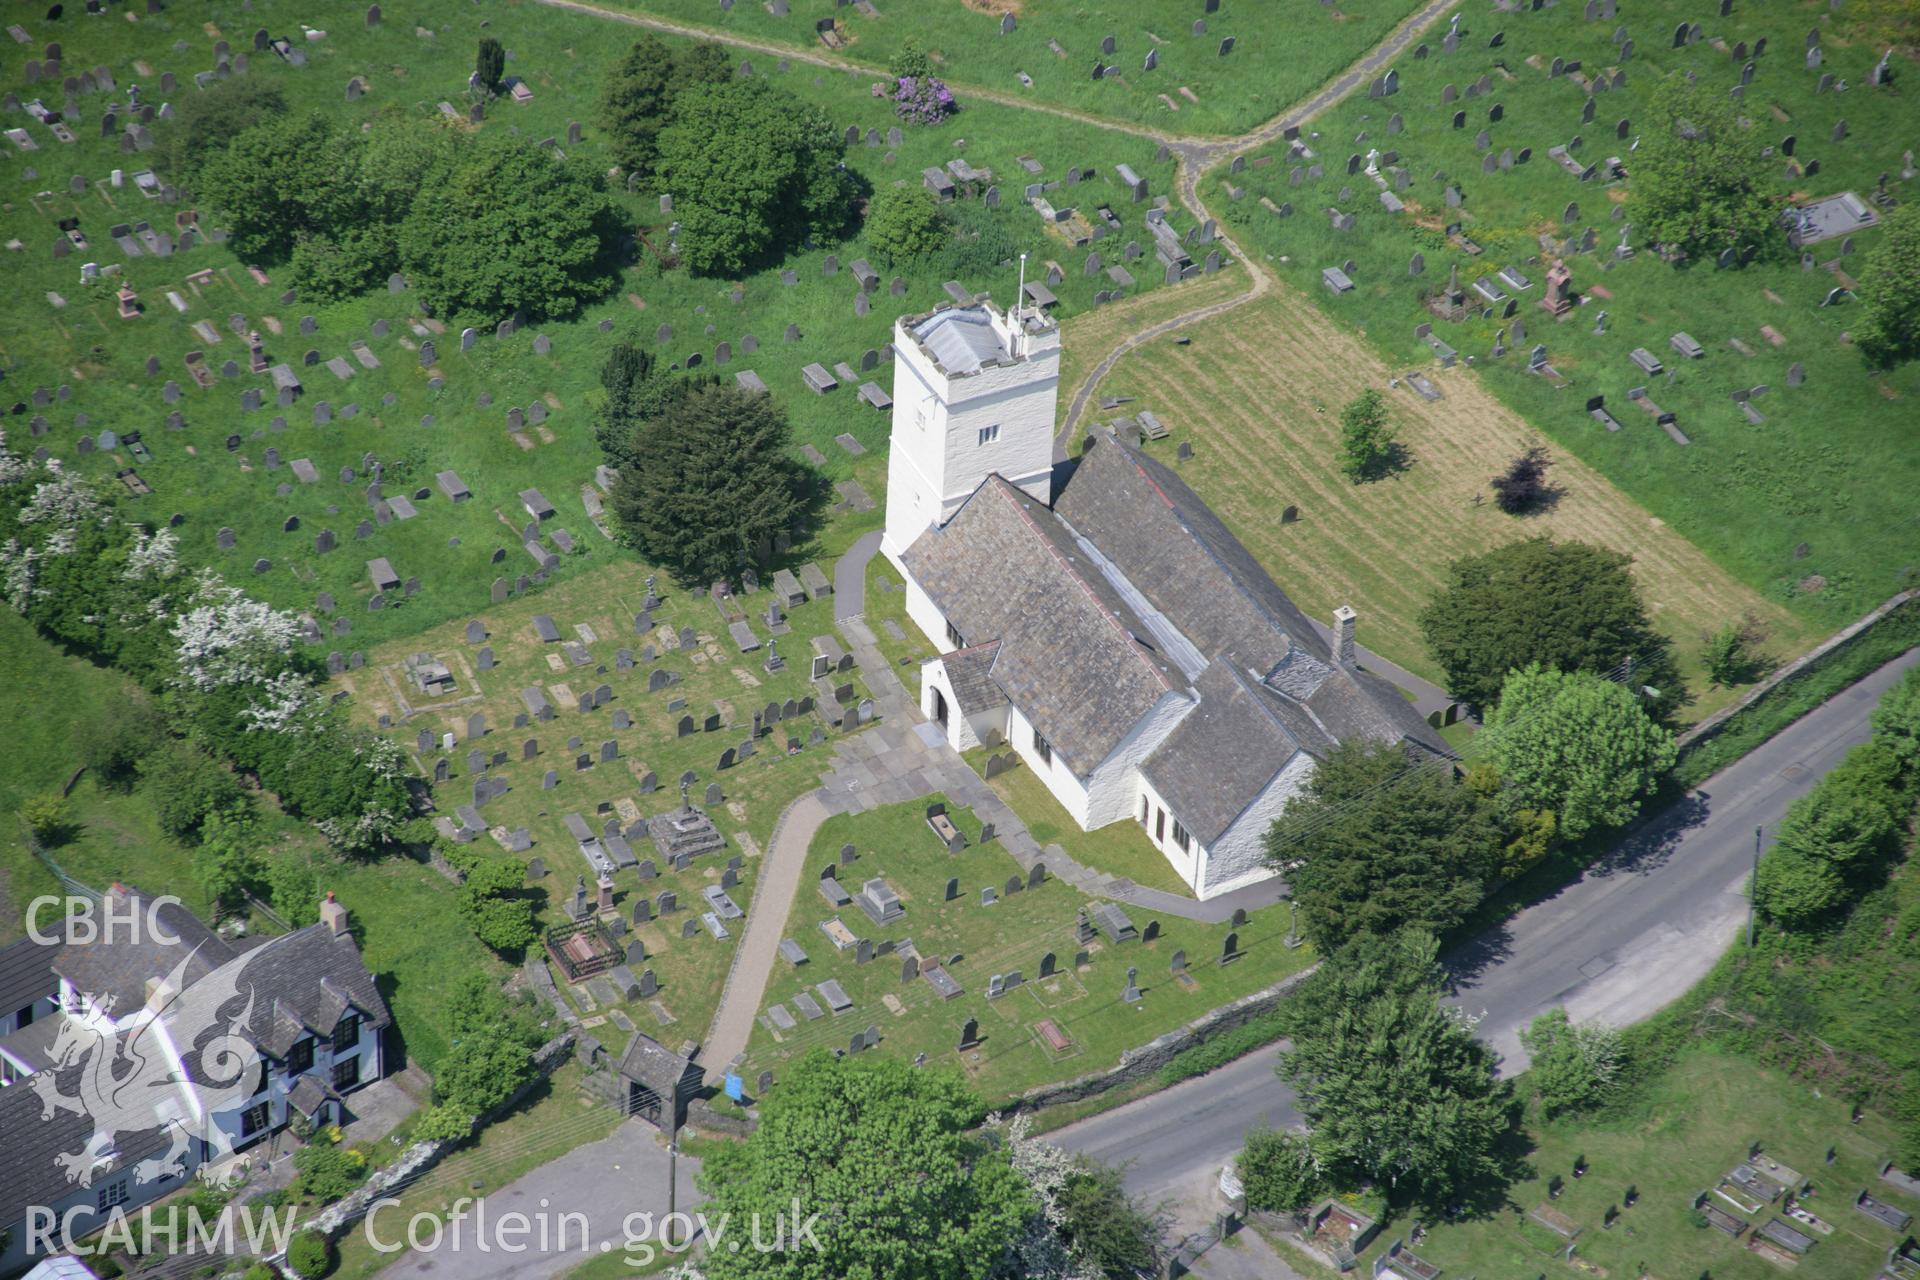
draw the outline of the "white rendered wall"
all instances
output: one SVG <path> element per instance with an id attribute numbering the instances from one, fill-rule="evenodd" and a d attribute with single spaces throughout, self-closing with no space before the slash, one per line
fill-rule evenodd
<path id="1" fill-rule="evenodd" d="M 942 659 L 935 658 L 923 663 L 920 669 L 921 681 L 920 707 L 922 716 L 930 722 L 938 723 L 935 705 L 935 692 L 944 699 L 948 714 L 944 732 L 948 743 L 954 750 L 962 752 L 981 745 L 981 740 L 969 717 L 963 713 L 955 696 Z"/>
<path id="2" fill-rule="evenodd" d="M 1083 828 L 1089 830 L 1137 816 L 1137 796 L 1142 782 L 1140 767 L 1186 714 L 1198 704 L 1183 692 L 1167 691 L 1151 709 L 1138 720 L 1106 760 L 1096 767 L 1087 779 L 1088 809 L 1082 820 Z"/>
<path id="3" fill-rule="evenodd" d="M 1185 883 L 1197 894 L 1204 851 L 1197 841 L 1192 842 L 1189 850 L 1183 850 L 1172 840 L 1172 825 L 1177 816 L 1147 779 L 1141 775 L 1132 816 L 1139 824 L 1148 841 L 1162 854 Z M 1163 834 L 1160 839 L 1155 839 L 1155 819 L 1163 811 L 1168 813 Z M 1145 816 L 1141 815 L 1140 802 L 1143 798 L 1146 804 Z"/>
<path id="4" fill-rule="evenodd" d="M 954 648 L 947 635 L 947 625 L 943 614 L 911 575 L 906 575 L 906 611 L 909 618 L 935 646 L 938 652 L 945 653 Z"/>
<path id="5" fill-rule="evenodd" d="M 1015 333 L 1004 314 L 988 306 L 986 310 L 1003 342 L 1018 342 L 1022 356 L 1010 363 L 990 364 L 971 374 L 951 374 L 937 365 L 902 321 L 896 321 L 886 525 L 882 549 L 897 565 L 902 553 L 929 525 L 946 522 L 987 476 L 996 472 L 1043 503 L 1051 501 L 1052 444 L 1059 378 L 1059 333 L 1053 325 L 1035 333 Z M 998 426 L 997 439 L 982 445 L 980 431 Z"/>
<path id="6" fill-rule="evenodd" d="M 1008 716 L 1008 741 L 1024 762 L 1046 786 L 1082 829 L 1087 829 L 1088 794 L 1085 787 L 1057 755 L 1050 761 L 1044 760 L 1035 752 L 1033 728 L 1016 707 L 1011 707 Z"/>
<path id="7" fill-rule="evenodd" d="M 1315 767 L 1312 758 L 1301 752 L 1284 767 L 1263 792 L 1201 856 L 1201 881 L 1196 887 L 1197 896 L 1205 900 L 1244 886 L 1272 878 L 1279 874 L 1264 858 L 1264 836 L 1288 803 L 1304 789 Z"/>

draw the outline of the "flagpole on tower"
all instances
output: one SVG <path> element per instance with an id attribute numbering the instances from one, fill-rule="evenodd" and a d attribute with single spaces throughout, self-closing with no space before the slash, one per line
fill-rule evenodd
<path id="1" fill-rule="evenodd" d="M 1015 322 L 1014 328 L 1015 340 L 1018 344 L 1018 336 L 1021 331 L 1020 315 L 1024 293 L 1024 275 L 1028 254 L 1023 251 L 1019 256 L 1019 281 L 1013 307 L 1012 316 Z M 1015 355 L 1021 354 L 1016 350 Z"/>

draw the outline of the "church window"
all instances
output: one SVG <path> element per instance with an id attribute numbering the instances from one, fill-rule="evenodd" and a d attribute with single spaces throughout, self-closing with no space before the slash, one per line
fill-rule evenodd
<path id="1" fill-rule="evenodd" d="M 1190 851 L 1190 835 L 1181 822 L 1176 818 L 1173 824 L 1173 842 L 1184 852 Z"/>
<path id="2" fill-rule="evenodd" d="M 1036 728 L 1033 732 L 1033 747 L 1036 755 L 1045 763 L 1051 764 L 1053 757 L 1053 750 L 1051 744 Z"/>
<path id="3" fill-rule="evenodd" d="M 950 645 L 957 649 L 966 647 L 966 643 L 964 638 L 950 620 L 946 624 L 946 636 Z"/>
<path id="4" fill-rule="evenodd" d="M 978 445 L 985 446 L 998 440 L 1000 431 L 1000 423 L 978 429 Z"/>

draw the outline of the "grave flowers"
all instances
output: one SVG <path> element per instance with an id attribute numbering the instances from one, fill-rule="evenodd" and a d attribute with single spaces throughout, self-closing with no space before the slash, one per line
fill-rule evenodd
<path id="1" fill-rule="evenodd" d="M 940 123 L 958 109 L 953 96 L 943 82 L 930 75 L 897 77 L 894 98 L 896 113 L 901 119 L 914 123 L 930 125 Z"/>

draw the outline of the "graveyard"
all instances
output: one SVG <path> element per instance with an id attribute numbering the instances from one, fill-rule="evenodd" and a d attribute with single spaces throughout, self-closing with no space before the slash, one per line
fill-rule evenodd
<path id="1" fill-rule="evenodd" d="M 1479 1219 L 1427 1224 L 1423 1233 L 1409 1217 L 1384 1222 L 1359 1265 L 1391 1267 L 1386 1255 L 1396 1242 L 1413 1255 L 1394 1274 L 1431 1278 L 1409 1267 L 1424 1262 L 1450 1276 L 1480 1275 L 1497 1280 L 1530 1280 L 1540 1274 L 1695 1276 L 1706 1273 L 1729 1280 L 1758 1280 L 1787 1271 L 1809 1277 L 1900 1276 L 1920 1264 L 1896 1254 L 1909 1235 L 1900 1218 L 1920 1210 L 1920 1193 L 1881 1178 L 1894 1137 L 1887 1119 L 1870 1111 L 1853 1123 L 1850 1104 L 1742 1057 L 1695 1048 L 1658 1076 L 1617 1116 L 1530 1125 L 1532 1176 L 1510 1186 L 1506 1207 Z M 1862 1194 L 1887 1213 L 1876 1217 L 1855 1203 Z"/>
<path id="2" fill-rule="evenodd" d="M 1122 360 L 1100 386 L 1101 395 L 1130 401 L 1094 416 L 1104 422 L 1151 412 L 1170 434 L 1146 446 L 1173 458 L 1184 445 L 1193 451 L 1180 470 L 1310 616 L 1324 617 L 1343 602 L 1359 611 L 1361 642 L 1416 674 L 1441 680 L 1417 626 L 1418 613 L 1441 587 L 1449 560 L 1538 533 L 1626 550 L 1657 625 L 1672 636 L 1696 699 L 1683 715 L 1696 720 L 1739 693 L 1710 687 L 1698 666 L 1699 638 L 1732 617 L 1753 616 L 1766 631 L 1769 652 L 1792 655 L 1814 643 L 1825 628 L 1741 580 L 1661 522 L 1575 452 L 1556 447 L 1460 368 L 1430 373 L 1447 398 L 1433 401 L 1394 392 L 1390 412 L 1412 461 L 1405 471 L 1376 483 L 1354 485 L 1337 473 L 1340 407 L 1367 386 L 1384 386 L 1393 368 L 1306 298 L 1288 292 L 1181 331 L 1187 346 L 1163 338 Z M 1469 499 L 1519 450 L 1534 442 L 1552 446 L 1555 482 L 1565 493 L 1551 509 L 1521 520 Z"/>
<path id="3" fill-rule="evenodd" d="M 1210 925 L 1154 914 L 1138 906 L 1088 898 L 1058 878 L 1024 869 L 993 840 L 982 840 L 981 822 L 970 811 L 955 809 L 943 815 L 966 844 L 955 854 L 930 826 L 926 811 L 946 798 L 933 797 L 828 820 L 815 838 L 742 1073 L 750 1089 L 765 1071 L 777 1086 L 781 1065 L 813 1049 L 879 1053 L 962 1070 L 991 1103 L 1040 1084 L 1095 1073 L 1117 1065 L 1121 1053 L 1309 965 L 1311 948 L 1286 946 L 1287 913 L 1264 910 L 1245 923 Z"/>
<path id="4" fill-rule="evenodd" d="M 574 922 L 577 889 L 589 899 L 580 915 L 607 925 L 612 941 L 585 929 L 607 956 L 555 954 L 549 969 L 586 1015 L 631 1017 L 651 1031 L 680 1022 L 673 1038 L 702 1038 L 732 956 L 739 920 L 707 899 L 710 888 L 747 910 L 762 848 L 782 810 L 830 767 L 830 741 L 858 725 L 865 684 L 832 636 L 832 596 L 795 590 L 770 627 L 767 610 L 784 588 L 771 585 L 728 602 L 731 625 L 713 600 L 664 588 L 648 608 L 649 575 L 628 563 L 556 584 L 542 593 L 378 647 L 334 678 L 359 717 L 394 734 L 431 784 L 437 825 L 444 839 L 502 850 L 531 863 L 542 929 L 566 931 Z M 705 815 L 706 838 L 681 842 L 659 825 L 681 812 L 683 799 Z M 614 991 L 602 959 L 626 966 L 645 995 Z M 814 680 L 816 646 L 836 656 Z M 611 879 L 611 903 L 601 898 L 602 872 Z M 579 961 L 580 981 L 568 982 L 567 965 Z"/>
<path id="5" fill-rule="evenodd" d="M 847 5 L 761 0 L 620 0 L 602 8 L 756 41 L 882 69 L 902 48 L 917 47 L 933 56 L 937 75 L 996 91 L 1001 101 L 1035 101 L 1182 134 L 1217 135 L 1247 131 L 1305 97 L 1422 8 L 1409 0 L 1369 7 L 1326 0 L 1313 8 L 1231 4 L 1216 0 L 1158 0 L 1071 6 L 1005 0 L 945 0 L 925 5 L 862 0 Z"/>
<path id="6" fill-rule="evenodd" d="M 1870 9 L 1680 4 L 1617 6 L 1602 1 L 1463 11 L 1457 31 L 1437 25 L 1387 71 L 1296 136 L 1251 151 L 1208 175 L 1201 194 L 1251 252 L 1343 324 L 1359 327 L 1400 379 L 1396 405 L 1455 395 L 1446 368 L 1471 364 L 1489 389 L 1566 453 L 1576 455 L 1748 586 L 1823 627 L 1852 618 L 1898 589 L 1914 548 L 1912 404 L 1920 379 L 1913 365 L 1874 375 L 1848 345 L 1851 286 L 1886 210 L 1914 193 L 1915 115 L 1881 55 L 1901 37 Z M 1754 249 L 1670 265 L 1636 225 L 1633 175 L 1638 132 L 1655 85 L 1671 72 L 1728 95 L 1755 150 L 1759 191 L 1797 207 L 1851 195 L 1846 229 L 1810 232 L 1803 248 L 1781 231 Z"/>
<path id="7" fill-rule="evenodd" d="M 963 163 L 967 181 L 941 180 L 966 223 L 1008 249 L 951 279 L 945 258 L 882 272 L 859 238 L 817 246 L 737 281 L 694 277 L 662 262 L 673 218 L 659 191 L 614 188 L 638 235 L 618 290 L 564 323 L 506 315 L 487 328 L 457 329 L 419 311 L 404 282 L 324 307 L 228 250 L 216 211 L 188 207 L 161 168 L 171 102 L 231 76 L 256 77 L 284 91 L 291 107 L 350 122 L 405 115 L 460 130 L 508 130 L 590 158 L 606 146 L 595 118 L 600 81 L 634 33 L 600 18 L 548 9 L 515 30 L 509 70 L 527 96 L 504 95 L 470 117 L 465 83 L 483 18 L 451 3 L 425 5 L 406 20 L 357 13 L 322 32 L 275 0 L 198 19 L 164 9 L 114 22 L 14 24 L 35 57 L 9 66 L 7 171 L 17 185 L 0 215 L 14 290 L 5 363 L 9 440 L 23 452 L 39 449 L 124 496 L 142 520 L 173 527 L 185 558 L 216 567 L 261 600 L 308 614 L 328 647 L 378 644 L 483 606 L 489 584 L 504 577 L 512 593 L 619 561 L 590 423 L 601 362 L 617 338 L 636 338 L 673 370 L 712 372 L 764 387 L 791 415 L 800 452 L 835 492 L 835 519 L 803 536 L 802 552 L 828 561 L 862 530 L 882 493 L 887 415 L 860 388 L 891 384 L 889 329 L 895 314 L 980 290 L 1011 298 L 1019 275 L 1016 250 L 1030 252 L 1028 283 L 1065 317 L 1163 285 L 1146 216 L 1161 217 L 1174 166 L 1150 140 L 980 102 L 942 126 L 904 128 L 864 76 L 770 58 L 744 59 L 738 73 L 767 77 L 846 124 L 848 165 L 871 185 L 926 182 L 922 171 Z M 401 584 L 374 604 L 363 566 L 374 558 L 390 563 Z M 1183 236 L 1194 223 L 1176 204 L 1163 216 Z M 522 497 L 540 494 L 552 514 L 531 515 Z M 1053 222 L 1018 195 L 1029 188 Z"/>

